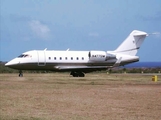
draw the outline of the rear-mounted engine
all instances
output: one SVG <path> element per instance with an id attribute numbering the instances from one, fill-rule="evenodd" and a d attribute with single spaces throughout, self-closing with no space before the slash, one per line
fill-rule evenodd
<path id="1" fill-rule="evenodd" d="M 89 51 L 89 55 L 88 53 L 89 59 L 91 61 L 106 61 L 110 59 L 115 59 L 116 57 L 117 56 L 104 52 L 106 51 Z"/>

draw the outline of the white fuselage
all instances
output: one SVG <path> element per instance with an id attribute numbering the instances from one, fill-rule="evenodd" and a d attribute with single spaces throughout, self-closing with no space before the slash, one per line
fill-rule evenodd
<path id="1" fill-rule="evenodd" d="M 136 55 L 141 45 L 148 34 L 146 32 L 135 30 L 133 30 L 129 35 L 120 45 L 116 50 L 112 51 L 68 51 L 70 50 L 65 51 L 46 50 L 34 50 L 26 52 L 22 54 L 18 57 L 12 60 L 5 64 L 5 66 L 16 69 L 21 70 L 43 70 L 62 71 L 71 71 L 71 75 L 75 76 L 79 76 L 84 77 L 84 73 L 100 70 L 103 70 L 114 67 L 118 67 L 130 63 L 139 61 L 139 57 L 137 56 Z"/>
<path id="2" fill-rule="evenodd" d="M 104 55 L 110 53 L 103 51 L 67 51 L 41 50 L 32 50 L 34 51 L 30 51 L 23 53 L 23 54 L 7 63 L 6 66 L 16 69 L 23 70 L 47 70 L 58 71 L 60 70 L 65 71 L 78 70 L 83 69 L 81 70 L 86 71 L 86 69 L 106 69 L 112 67 L 121 56 L 122 58 L 120 64 L 121 65 L 125 65 L 125 64 L 138 61 L 140 59 L 136 56 L 133 56 L 117 54 L 112 54 L 108 57 Z"/>

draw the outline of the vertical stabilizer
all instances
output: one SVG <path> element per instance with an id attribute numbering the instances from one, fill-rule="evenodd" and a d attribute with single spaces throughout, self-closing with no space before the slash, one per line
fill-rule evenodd
<path id="1" fill-rule="evenodd" d="M 147 33 L 142 31 L 135 30 L 130 33 L 130 34 L 123 42 L 123 43 L 113 52 L 118 53 L 129 55 L 135 56 L 136 55 L 138 50 L 143 42 L 145 38 L 148 34 Z"/>

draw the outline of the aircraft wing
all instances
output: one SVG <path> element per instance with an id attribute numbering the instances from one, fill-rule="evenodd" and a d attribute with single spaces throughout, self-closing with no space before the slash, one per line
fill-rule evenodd
<path id="1" fill-rule="evenodd" d="M 103 70 L 107 70 L 109 68 L 118 67 L 120 65 L 122 58 L 123 57 L 120 57 L 113 66 L 55 66 L 55 69 L 62 71 L 69 71 L 73 70 L 80 71 L 89 72 Z"/>
<path id="2" fill-rule="evenodd" d="M 81 71 L 85 72 L 85 73 L 94 71 L 105 70 L 111 67 L 112 66 L 55 66 L 55 69 L 62 71 L 73 71 L 71 70 Z"/>
<path id="3" fill-rule="evenodd" d="M 99 68 L 97 69 L 101 68 L 105 68 L 103 69 L 108 68 L 113 66 L 56 66 L 55 68 L 60 70 L 71 69 L 92 69 L 97 68 L 95 69 Z"/>

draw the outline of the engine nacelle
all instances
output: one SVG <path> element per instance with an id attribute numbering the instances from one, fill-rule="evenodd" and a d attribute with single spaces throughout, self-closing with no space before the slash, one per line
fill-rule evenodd
<path id="1" fill-rule="evenodd" d="M 112 54 L 107 53 L 106 56 L 106 60 L 112 59 L 116 59 L 116 56 Z"/>
<path id="2" fill-rule="evenodd" d="M 110 59 L 115 59 L 116 57 L 117 56 L 104 52 L 106 51 L 89 51 L 89 55 L 88 53 L 89 59 L 91 61 L 99 61 L 97 62 L 102 61 L 106 61 Z"/>

